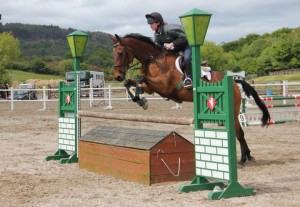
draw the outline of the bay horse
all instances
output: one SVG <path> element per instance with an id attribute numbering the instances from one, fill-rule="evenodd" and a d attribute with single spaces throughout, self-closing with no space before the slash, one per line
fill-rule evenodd
<path id="1" fill-rule="evenodd" d="M 175 62 L 178 55 L 172 54 L 161 48 L 150 38 L 139 34 L 132 33 L 121 38 L 117 35 L 107 34 L 114 44 L 113 48 L 114 68 L 114 78 L 120 82 L 125 80 L 126 72 L 134 67 L 133 62 L 134 58 L 138 60 L 142 66 L 141 65 L 140 71 L 141 73 L 136 80 L 126 80 L 125 85 L 126 88 L 133 101 L 146 109 L 148 103 L 145 98 L 140 98 L 140 94 L 144 92 L 151 94 L 156 93 L 165 99 L 172 100 L 178 103 L 185 102 L 193 102 L 193 91 L 183 87 L 183 74 L 176 69 Z M 248 96 L 252 95 L 256 103 L 263 113 L 262 119 L 262 126 L 267 126 L 270 119 L 270 115 L 266 106 L 262 100 L 259 97 L 255 89 L 246 82 L 241 80 L 237 80 L 233 83 L 234 99 L 234 112 L 236 136 L 240 144 L 241 152 L 241 159 L 238 164 L 243 164 L 248 160 L 254 160 L 254 157 L 251 156 L 249 148 L 244 137 L 244 133 L 238 118 L 240 110 L 241 98 L 240 90 L 237 83 L 241 83 L 247 97 Z M 224 76 L 224 72 L 211 71 L 211 79 L 202 78 L 204 81 L 215 82 L 222 80 Z M 135 95 L 130 91 L 131 87 L 136 87 Z"/>
<path id="2" fill-rule="evenodd" d="M 0 93 L 0 97 L 6 100 L 8 99 L 9 95 L 9 90 L 8 92 L 9 87 L 8 84 L 0 84 L 0 91 L 1 89 Z M 7 91 L 4 91 L 5 90 Z"/>

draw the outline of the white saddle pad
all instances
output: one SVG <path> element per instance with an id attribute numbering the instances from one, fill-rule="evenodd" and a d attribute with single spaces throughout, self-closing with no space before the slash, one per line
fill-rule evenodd
<path id="1" fill-rule="evenodd" d="M 179 61 L 182 57 L 183 56 L 178 56 L 175 62 L 176 68 L 182 75 L 184 74 L 181 68 L 180 69 Z M 201 77 L 205 77 L 209 80 L 211 80 L 211 73 L 203 70 L 201 68 Z"/>

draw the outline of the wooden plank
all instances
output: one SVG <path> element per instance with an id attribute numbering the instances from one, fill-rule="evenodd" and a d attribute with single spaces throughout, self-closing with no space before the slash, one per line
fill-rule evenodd
<path id="1" fill-rule="evenodd" d="M 103 175 L 112 176 L 121 179 L 125 180 L 138 182 L 143 184 L 150 185 L 150 174 L 149 167 L 144 165 L 128 162 L 123 161 L 119 160 L 103 158 L 103 157 L 86 156 L 82 159 L 83 158 L 80 158 L 79 163 L 79 167 L 86 170 L 98 173 Z"/>
<path id="2" fill-rule="evenodd" d="M 124 120 L 131 121 L 146 122 L 161 123 L 170 124 L 189 125 L 193 124 L 194 122 L 193 118 L 185 118 L 167 117 L 165 116 L 161 117 L 153 116 L 149 116 L 130 114 L 122 114 L 108 113 L 89 111 L 79 111 L 78 114 L 81 117 L 91 117 L 107 119 Z"/>
<path id="3" fill-rule="evenodd" d="M 81 141 L 79 139 L 79 156 L 81 156 L 81 154 L 94 154 L 98 156 L 114 158 L 115 159 L 121 159 L 136 163 L 147 164 L 149 163 L 149 151 L 147 150 L 140 150 L 134 149 L 115 146 L 109 145 L 97 144 L 97 143 Z"/>
<path id="4" fill-rule="evenodd" d="M 158 183 L 174 181 L 186 181 L 191 180 L 195 177 L 195 173 L 182 173 L 179 177 L 175 177 L 172 175 L 151 175 L 151 184 Z"/>
<path id="5" fill-rule="evenodd" d="M 150 178 L 149 151 L 140 150 L 124 149 L 112 149 L 119 147 L 109 146 L 101 146 L 99 144 L 92 143 L 83 143 L 81 140 L 79 143 L 79 167 L 90 171 L 95 172 L 102 174 L 107 175 L 126 180 L 135 181 L 144 184 L 150 185 Z M 106 147 L 110 149 L 108 154 L 103 154 L 101 149 L 105 149 Z M 93 147 L 93 152 L 89 154 L 89 150 Z M 94 146 L 98 144 L 99 146 Z M 94 153 L 99 152 L 101 153 Z"/>

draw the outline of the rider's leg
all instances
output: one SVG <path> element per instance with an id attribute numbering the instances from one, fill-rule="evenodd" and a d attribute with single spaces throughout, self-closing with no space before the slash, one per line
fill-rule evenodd
<path id="1" fill-rule="evenodd" d="M 191 55 L 191 48 L 188 46 L 184 51 L 184 59 L 185 71 L 186 77 L 184 81 L 184 87 L 191 87 L 192 85 L 192 72 Z"/>
<path id="2" fill-rule="evenodd" d="M 185 62 L 185 74 L 186 76 L 184 82 L 184 86 L 186 87 L 190 87 L 192 84 L 192 75 L 191 77 L 192 73 L 192 65 L 190 61 L 186 61 L 188 62 Z"/>

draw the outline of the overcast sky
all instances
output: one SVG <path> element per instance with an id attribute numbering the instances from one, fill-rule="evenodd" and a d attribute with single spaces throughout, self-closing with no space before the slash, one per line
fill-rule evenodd
<path id="1" fill-rule="evenodd" d="M 211 19 L 206 38 L 206 40 L 218 43 L 233 41 L 252 33 L 260 34 L 269 33 L 281 28 L 286 27 L 293 28 L 300 27 L 300 0 L 202 0 L 99 0 L 0 0 L 0 13 L 3 17 L 0 21 L 2 24 L 11 23 L 17 23 L 47 25 L 54 25 L 63 28 L 72 28 L 87 31 L 100 31 L 113 34 L 124 35 L 128 33 L 140 33 L 147 36 L 153 37 L 151 29 L 146 23 L 145 14 L 156 11 L 162 14 L 166 22 L 180 24 L 179 16 L 195 8 L 206 11 L 207 12 L 213 14 Z"/>

